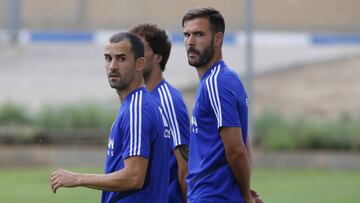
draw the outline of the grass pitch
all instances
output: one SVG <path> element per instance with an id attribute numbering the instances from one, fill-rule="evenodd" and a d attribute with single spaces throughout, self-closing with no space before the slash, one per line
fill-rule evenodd
<path id="1" fill-rule="evenodd" d="M 253 172 L 252 182 L 253 188 L 260 193 L 265 203 L 317 203 L 360 202 L 360 195 L 359 191 L 360 185 L 360 170 L 344 171 L 323 170 L 281 169 L 255 169 Z M 47 202 L 56 203 L 67 203 L 71 202 L 82 203 L 99 203 L 101 192 L 84 188 L 60 188 L 55 195 L 51 192 L 49 180 L 53 169 L 45 168 L 33 169 L 4 169 L 0 170 L 0 202 L 9 203 L 20 203 L 24 202 L 31 203 Z M 77 168 L 73 171 L 91 173 L 93 172 L 102 173 L 102 169 L 84 168 Z"/>

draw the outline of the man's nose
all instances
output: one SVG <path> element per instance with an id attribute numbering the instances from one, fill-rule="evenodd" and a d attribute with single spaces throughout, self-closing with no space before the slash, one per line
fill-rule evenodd
<path id="1" fill-rule="evenodd" d="M 115 59 L 112 59 L 109 65 L 109 69 L 112 70 L 118 68 L 116 67 L 116 63 Z"/>
<path id="2" fill-rule="evenodd" d="M 194 46 L 195 44 L 195 37 L 192 35 L 190 35 L 186 40 L 186 45 L 190 46 Z"/>

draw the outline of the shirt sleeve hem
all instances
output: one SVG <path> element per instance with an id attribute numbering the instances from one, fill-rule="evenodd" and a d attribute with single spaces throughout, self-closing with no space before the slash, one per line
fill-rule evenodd
<path id="1" fill-rule="evenodd" d="M 145 157 L 143 158 L 149 159 L 149 155 L 141 154 L 136 154 L 132 155 L 128 154 L 124 154 L 126 155 L 123 155 L 123 159 L 126 159 L 134 156 L 138 156 Z"/>

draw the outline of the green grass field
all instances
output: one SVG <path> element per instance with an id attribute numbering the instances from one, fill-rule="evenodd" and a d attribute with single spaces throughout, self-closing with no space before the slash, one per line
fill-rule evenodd
<path id="1" fill-rule="evenodd" d="M 345 171 L 323 170 L 301 170 L 279 169 L 256 169 L 253 173 L 253 187 L 259 192 L 266 203 L 351 203 L 360 202 L 360 171 Z M 67 203 L 71 202 L 82 203 L 95 203 L 99 202 L 101 192 L 85 188 L 59 189 L 55 195 L 51 192 L 49 180 L 52 169 L 7 169 L 0 170 L 0 203 L 20 203 L 24 202 L 31 203 Z M 81 168 L 74 171 L 89 172 L 101 172 L 103 169 L 87 169 Z"/>

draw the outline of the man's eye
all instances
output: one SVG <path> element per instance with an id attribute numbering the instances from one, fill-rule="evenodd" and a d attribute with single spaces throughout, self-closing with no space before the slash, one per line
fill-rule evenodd
<path id="1" fill-rule="evenodd" d="M 110 62 L 111 61 L 111 57 L 107 56 L 105 56 L 105 60 L 106 62 Z"/>
<path id="2" fill-rule="evenodd" d="M 117 61 L 125 61 L 126 58 L 124 57 L 119 57 L 118 56 Z"/>

